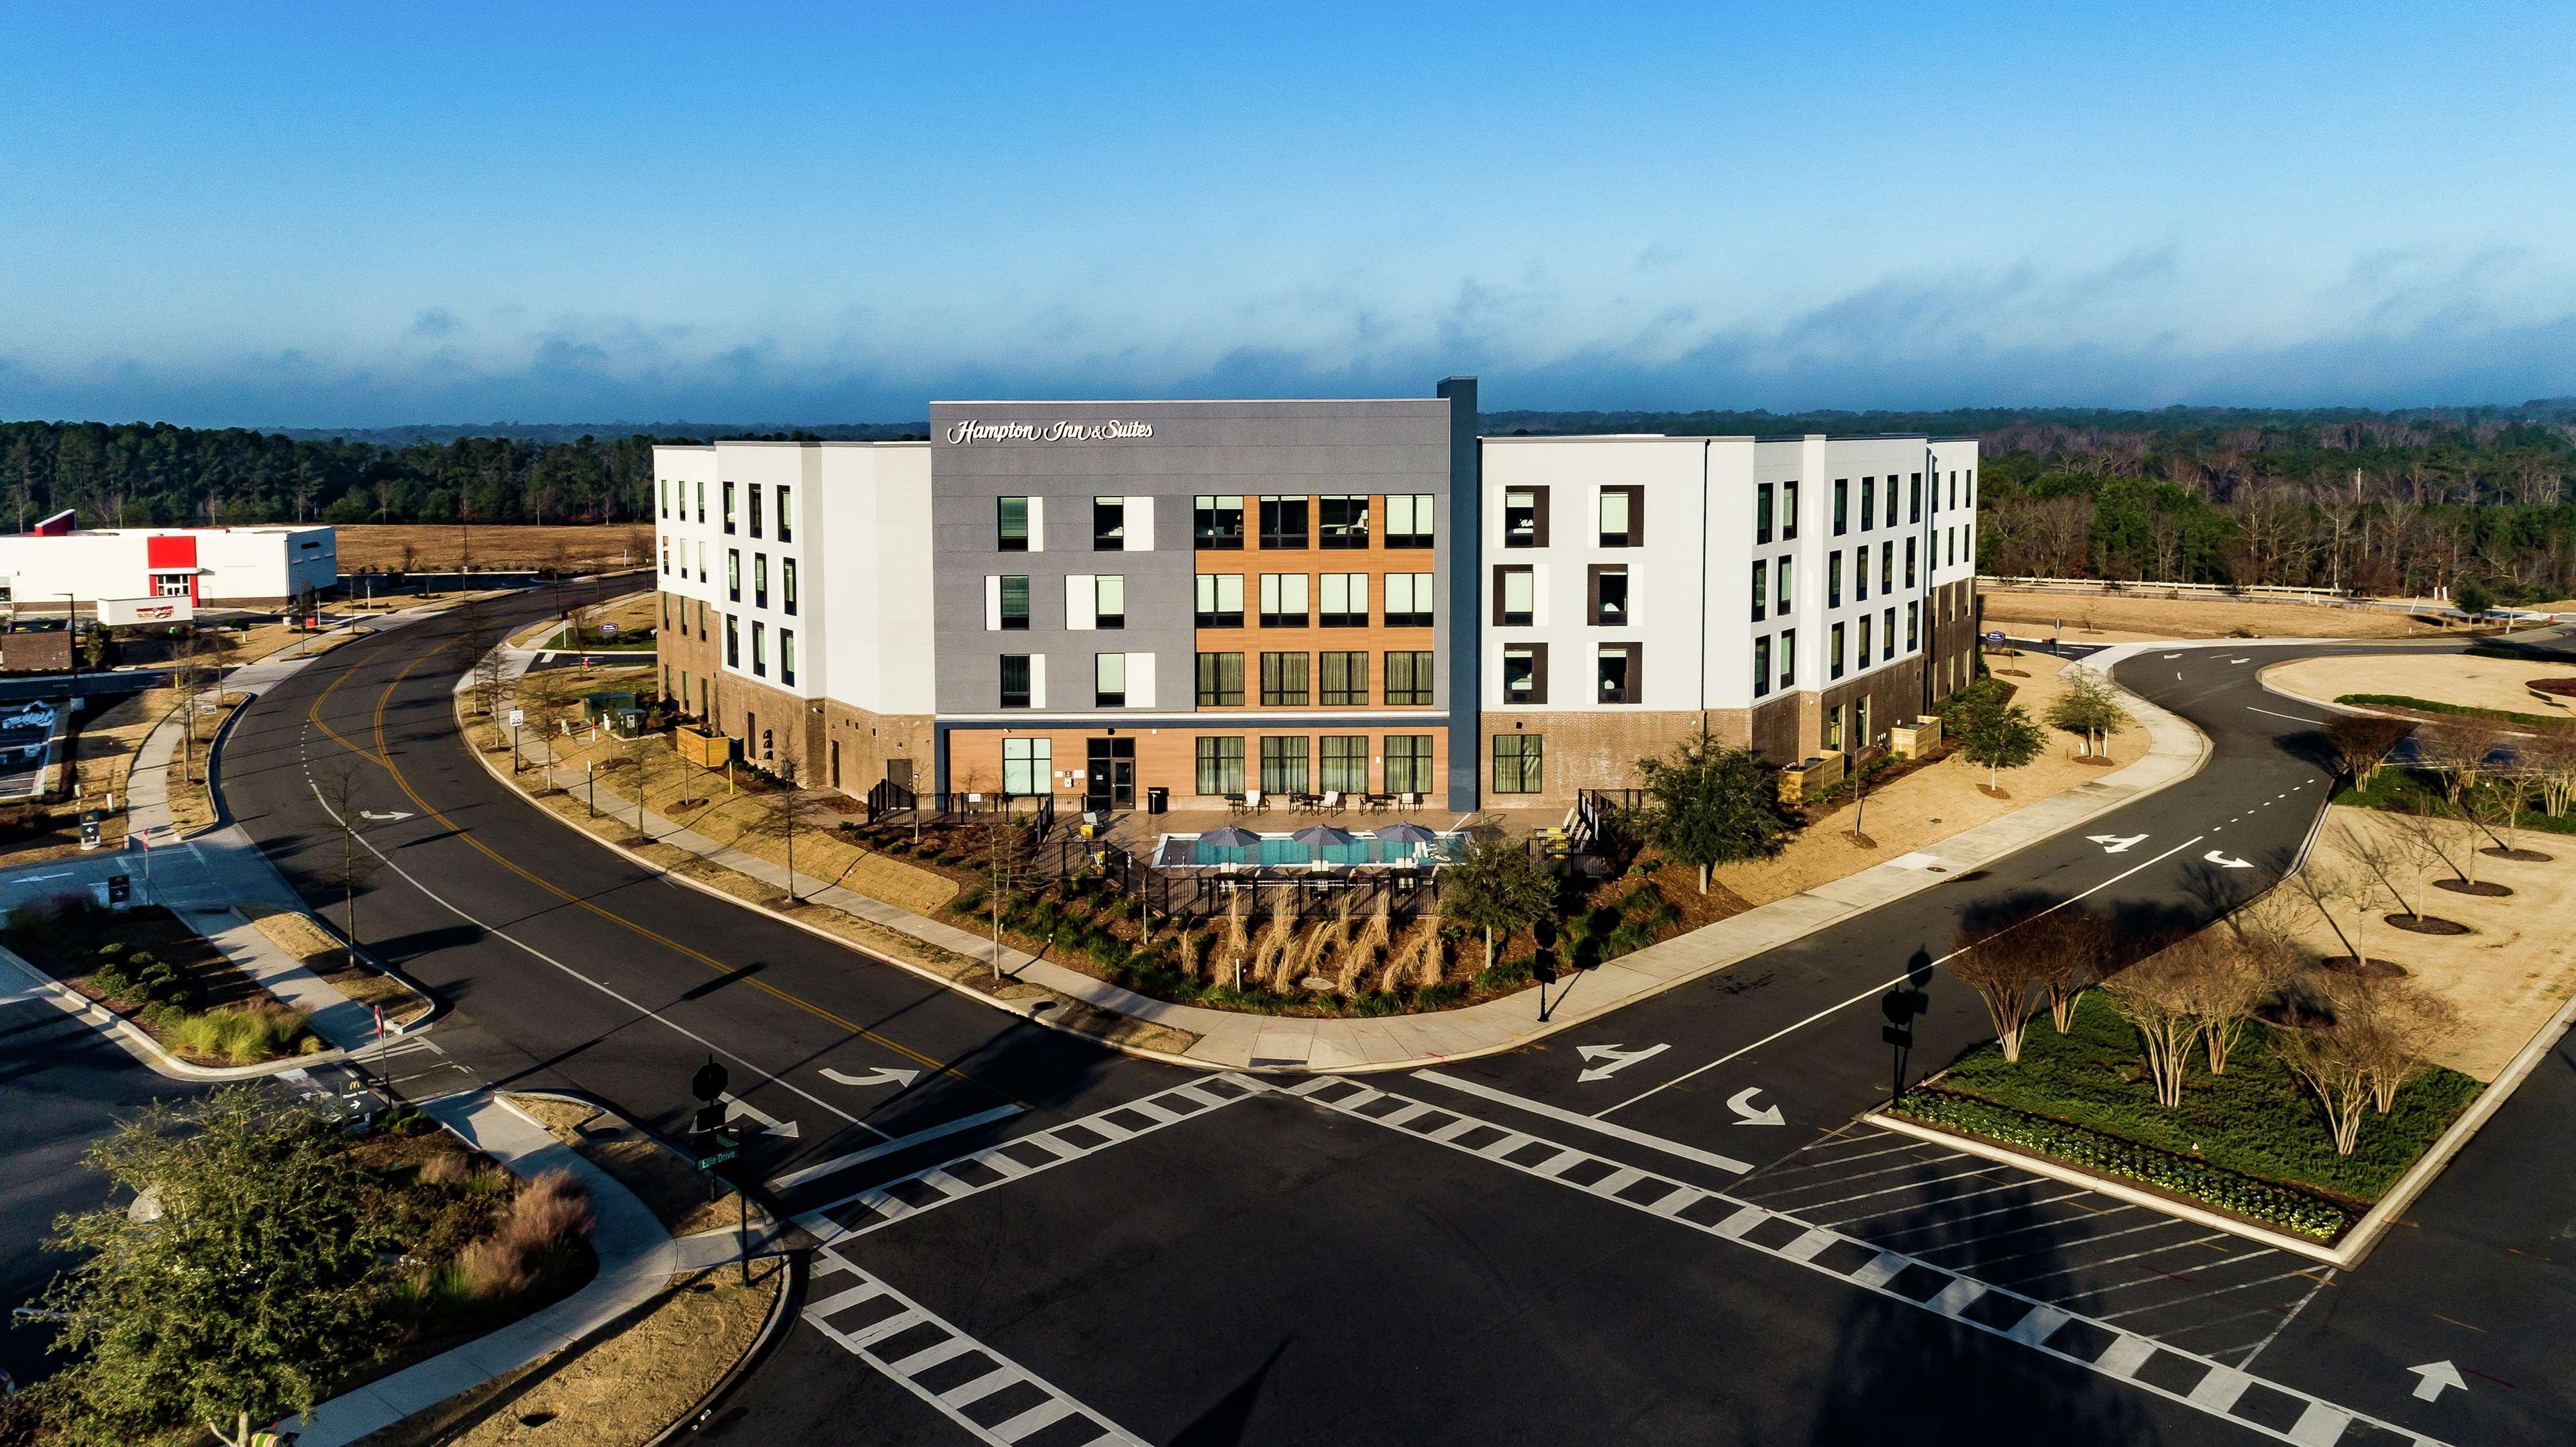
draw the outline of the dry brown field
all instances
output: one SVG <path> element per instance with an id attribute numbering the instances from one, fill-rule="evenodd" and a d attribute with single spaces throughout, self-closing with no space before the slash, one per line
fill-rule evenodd
<path id="1" fill-rule="evenodd" d="M 344 525 L 337 529 L 338 564 L 344 574 L 375 568 L 390 570 L 406 567 L 404 548 L 412 549 L 409 567 L 415 570 L 452 570 L 468 546 L 476 568 L 524 569 L 645 562 L 653 549 L 653 529 L 648 522 L 608 525 L 476 525 L 470 529 L 470 545 L 464 529 L 452 524 Z"/>

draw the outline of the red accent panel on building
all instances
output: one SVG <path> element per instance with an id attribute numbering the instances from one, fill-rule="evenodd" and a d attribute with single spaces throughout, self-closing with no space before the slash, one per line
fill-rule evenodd
<path id="1" fill-rule="evenodd" d="M 198 582 L 197 563 L 197 539 L 187 535 L 155 535 L 146 538 L 148 572 L 187 570 L 191 603 L 197 601 Z M 147 576 L 147 594 L 154 591 Z"/>

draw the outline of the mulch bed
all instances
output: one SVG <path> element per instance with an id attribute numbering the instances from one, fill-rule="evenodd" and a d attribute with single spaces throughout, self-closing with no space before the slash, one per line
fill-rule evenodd
<path id="1" fill-rule="evenodd" d="M 2527 680 L 2526 685 L 2532 691 L 2576 698 L 2576 676 Z"/>
<path id="2" fill-rule="evenodd" d="M 2509 887 L 2489 881 L 2470 882 L 2454 879 L 2442 879 L 2433 882 L 2435 886 L 2452 892 L 2480 897 L 2496 898 L 2510 896 L 2515 892 Z"/>
<path id="3" fill-rule="evenodd" d="M 2386 959 L 2373 958 L 2364 963 L 2357 963 L 2352 955 L 2339 955 L 2320 958 L 2316 962 L 2317 967 L 2335 973 L 2378 979 L 2407 977 L 2411 972 L 2404 967 Z M 2266 1019 L 2275 1024 L 2283 1023 L 2278 1019 L 2266 1014 Z"/>
<path id="4" fill-rule="evenodd" d="M 2406 914 L 2391 914 L 2383 917 L 2385 923 L 2392 927 L 2421 935 L 2455 936 L 2473 932 L 2466 925 L 2441 917 Z"/>
<path id="5" fill-rule="evenodd" d="M 2521 848 L 2510 849 L 2499 846 L 2488 846 L 2478 851 L 2485 856 L 2519 862 L 2554 862 L 2554 856 L 2543 852 Z"/>

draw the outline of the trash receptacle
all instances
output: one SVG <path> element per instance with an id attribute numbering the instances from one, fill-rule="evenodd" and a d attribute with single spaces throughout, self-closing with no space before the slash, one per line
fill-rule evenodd
<path id="1" fill-rule="evenodd" d="M 1147 790 L 1147 812 L 1151 815 L 1161 815 L 1168 811 L 1169 790 L 1166 786 L 1149 786 Z"/>

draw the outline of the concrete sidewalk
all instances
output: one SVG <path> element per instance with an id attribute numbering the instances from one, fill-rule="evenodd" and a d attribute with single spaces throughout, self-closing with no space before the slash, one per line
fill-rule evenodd
<path id="1" fill-rule="evenodd" d="M 641 1200 L 611 1176 L 556 1139 L 534 1119 L 484 1090 L 431 1102 L 421 1108 L 522 1178 L 557 1169 L 568 1171 L 588 1190 L 594 1222 L 591 1243 L 599 1265 L 591 1281 L 563 1301 L 447 1352 L 319 1404 L 309 1422 L 281 1421 L 274 1428 L 301 1432 L 300 1447 L 340 1447 L 581 1340 L 656 1295 L 684 1265 L 682 1252 Z"/>
<path id="2" fill-rule="evenodd" d="M 2209 742 L 2186 722 L 2145 700 L 2123 693 L 2123 703 L 2151 738 L 2147 755 L 2102 777 L 1884 863 L 1618 958 L 1575 976 L 1542 1024 L 1534 990 L 1455 1010 L 1361 1020 L 1282 1017 L 1214 1010 L 1153 999 L 1005 946 L 1000 967 L 1012 977 L 1126 1016 L 1174 1028 L 1198 1038 L 1180 1059 L 1214 1068 L 1359 1072 L 1419 1067 L 1516 1048 L 1734 964 L 1963 873 L 2193 775 L 2208 757 Z M 990 959 L 992 939 L 800 873 L 796 894 L 974 959 Z M 648 810 L 642 821 L 648 836 L 786 891 L 785 867 L 710 839 Z M 633 800 L 599 785 L 600 814 L 635 817 Z M 560 768 L 549 775 L 555 786 L 578 792 L 593 787 L 587 774 Z M 523 761 L 545 773 L 542 753 L 522 753 Z"/>

